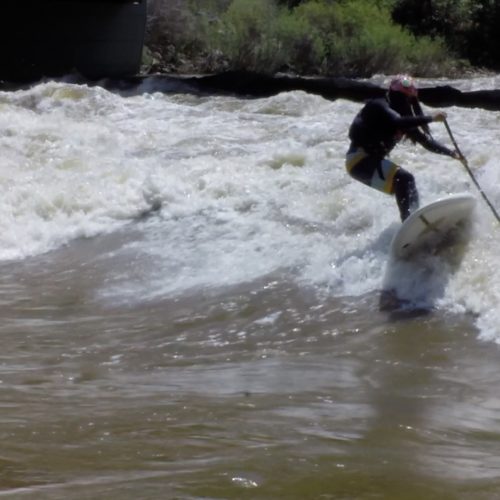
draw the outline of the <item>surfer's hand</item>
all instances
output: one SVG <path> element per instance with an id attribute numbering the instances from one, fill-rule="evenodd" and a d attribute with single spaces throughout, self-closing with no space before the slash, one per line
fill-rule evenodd
<path id="1" fill-rule="evenodd" d="M 460 162 L 463 158 L 461 154 L 457 151 L 453 151 L 451 155 L 451 157 L 457 160 L 460 160 Z"/>
<path id="2" fill-rule="evenodd" d="M 432 116 L 433 121 L 439 122 L 443 122 L 445 121 L 447 117 L 446 113 L 442 111 L 435 112 Z"/>

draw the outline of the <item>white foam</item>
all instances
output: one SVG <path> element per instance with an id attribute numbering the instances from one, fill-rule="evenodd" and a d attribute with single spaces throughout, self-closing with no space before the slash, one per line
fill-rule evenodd
<path id="1" fill-rule="evenodd" d="M 55 248 L 76 238 L 110 232 L 154 207 L 162 207 L 156 217 L 140 224 L 145 237 L 123 249 L 154 265 L 146 265 L 140 278 L 124 283 L 127 277 L 114 279 L 102 295 L 129 298 L 181 293 L 193 287 L 214 287 L 234 285 L 281 271 L 306 286 L 317 287 L 339 296 L 360 295 L 382 289 L 388 282 L 413 300 L 441 308 L 476 313 L 483 338 L 500 341 L 499 317 L 500 288 L 496 256 L 500 235 L 488 209 L 479 198 L 476 235 L 458 270 L 447 271 L 437 262 L 433 272 L 403 266 L 396 275 L 388 267 L 389 242 L 399 223 L 395 200 L 349 179 L 344 169 L 347 129 L 360 104 L 340 100 L 333 102 L 301 92 L 284 93 L 270 98 L 253 100 L 153 94 L 124 98 L 101 89 L 62 83 L 46 83 L 24 91 L 0 94 L 0 146 L 3 152 L 0 167 L 0 259 L 19 259 Z M 481 110 L 449 108 L 449 123 L 475 175 L 494 204 L 500 209 L 498 123 L 496 113 Z M 423 204 L 452 192 L 478 193 L 461 163 L 428 152 L 419 146 L 404 142 L 394 152 L 392 158 L 415 173 Z M 450 145 L 450 141 L 442 124 L 431 124 L 435 137 Z"/>

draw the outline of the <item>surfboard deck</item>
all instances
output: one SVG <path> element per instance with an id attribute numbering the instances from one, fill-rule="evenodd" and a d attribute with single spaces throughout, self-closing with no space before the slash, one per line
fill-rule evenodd
<path id="1" fill-rule="evenodd" d="M 401 259 L 407 259 L 419 252 L 436 248 L 447 243 L 453 244 L 452 234 L 462 230 L 460 226 L 469 221 L 472 215 L 476 200 L 472 195 L 460 194 L 442 198 L 420 208 L 408 217 L 394 236 L 391 245 L 391 252 L 394 257 Z"/>

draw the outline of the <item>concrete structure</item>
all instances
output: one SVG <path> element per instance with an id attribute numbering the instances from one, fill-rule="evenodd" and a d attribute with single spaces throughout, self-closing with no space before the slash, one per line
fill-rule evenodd
<path id="1" fill-rule="evenodd" d="M 89 78 L 116 77 L 131 75 L 137 73 L 140 66 L 146 23 L 147 0 L 2 0 L 0 23 L 0 79 L 15 81 L 33 80 L 45 76 L 59 76 L 76 71 Z"/>

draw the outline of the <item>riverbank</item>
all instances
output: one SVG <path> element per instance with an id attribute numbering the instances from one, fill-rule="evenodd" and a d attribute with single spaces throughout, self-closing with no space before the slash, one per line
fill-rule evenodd
<path id="1" fill-rule="evenodd" d="M 346 99 L 359 102 L 371 98 L 383 96 L 387 90 L 386 78 L 382 77 L 374 80 L 365 80 L 345 78 L 298 77 L 285 75 L 272 76 L 244 71 L 230 71 L 213 75 L 189 77 L 176 77 L 160 75 L 147 77 L 141 80 L 156 88 L 161 88 L 163 83 L 167 84 L 166 89 L 174 82 L 181 83 L 191 89 L 213 94 L 230 94 L 251 97 L 268 97 L 283 92 L 299 90 L 313 94 L 319 95 L 330 100 L 341 99 Z M 500 110 L 500 89 L 494 88 L 490 90 L 461 90 L 455 87 L 452 82 L 437 86 L 434 79 L 434 85 L 422 85 L 419 91 L 419 98 L 425 104 L 432 106 L 445 106 L 478 107 L 490 110 Z M 495 80 L 494 75 L 490 75 L 483 78 Z"/>
<path id="2" fill-rule="evenodd" d="M 380 75 L 369 80 L 364 79 L 307 77 L 287 75 L 270 75 L 245 71 L 227 71 L 227 72 L 205 75 L 151 74 L 140 75 L 126 78 L 109 78 L 97 81 L 89 80 L 77 75 L 68 76 L 58 81 L 96 86 L 125 95 L 136 95 L 159 92 L 166 94 L 179 93 L 201 95 L 232 95 L 247 98 L 269 97 L 283 92 L 302 91 L 323 97 L 329 100 L 344 99 L 360 102 L 370 98 L 383 96 L 386 92 L 388 77 Z M 424 104 L 441 107 L 458 106 L 466 108 L 480 108 L 490 110 L 500 110 L 500 76 L 484 72 L 482 77 L 466 78 L 459 80 L 420 80 L 419 97 Z M 19 84 L 4 82 L 0 89 L 5 91 L 28 88 L 34 84 Z"/>

